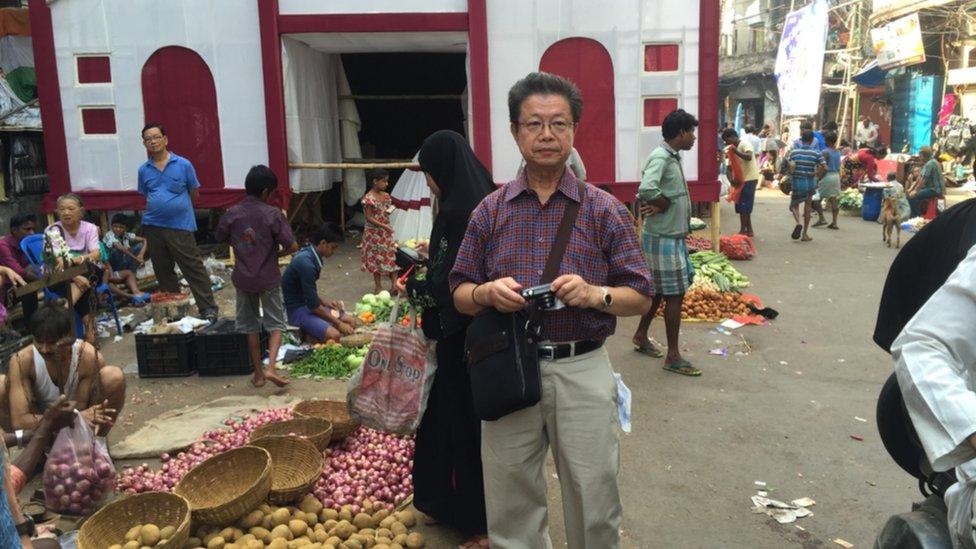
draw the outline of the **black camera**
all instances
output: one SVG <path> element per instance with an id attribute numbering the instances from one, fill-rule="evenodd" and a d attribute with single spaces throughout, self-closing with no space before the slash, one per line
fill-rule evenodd
<path id="1" fill-rule="evenodd" d="M 565 304 L 555 296 L 550 284 L 545 284 L 527 288 L 522 290 L 521 294 L 523 298 L 529 301 L 534 301 L 536 306 L 540 309 L 546 311 L 558 310 L 564 308 Z"/>

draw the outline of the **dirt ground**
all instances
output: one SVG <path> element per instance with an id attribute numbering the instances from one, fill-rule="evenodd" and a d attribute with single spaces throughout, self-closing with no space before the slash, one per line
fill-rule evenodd
<path id="1" fill-rule="evenodd" d="M 919 495 L 913 479 L 901 471 L 887 455 L 877 435 L 874 412 L 878 391 L 892 369 L 889 357 L 870 341 L 886 270 L 897 251 L 883 246 L 880 225 L 842 216 L 840 231 L 813 230 L 814 242 L 801 244 L 788 239 L 792 224 L 783 194 L 761 191 L 754 216 L 759 254 L 753 261 L 736 263 L 753 281 L 752 291 L 782 315 L 768 326 L 742 328 L 731 337 L 716 332 L 714 323 L 684 324 L 681 341 L 684 354 L 705 372 L 701 378 L 687 378 L 662 371 L 661 362 L 634 353 L 630 341 L 637 319 L 623 319 L 608 346 L 613 363 L 633 392 L 633 433 L 621 435 L 620 485 L 625 513 L 622 530 L 625 547 L 832 547 L 835 537 L 867 548 L 889 515 L 908 510 Z M 104 344 L 105 356 L 128 371 L 129 402 L 109 440 L 119 440 L 156 414 L 219 396 L 254 393 L 246 377 L 138 379 L 133 336 L 127 334 L 122 342 Z M 323 295 L 353 303 L 373 285 L 360 271 L 355 239 L 328 261 L 318 287 Z M 764 482 L 771 497 L 787 501 L 806 496 L 816 500 L 812 516 L 786 526 L 751 511 L 750 497 L 756 493 L 758 482 Z M 310 397 L 344 397 L 345 383 L 298 380 L 285 390 L 261 389 L 262 394 L 287 393 Z M 557 480 L 548 470 L 552 538 L 556 547 L 565 546 Z M 450 547 L 459 540 L 457 533 L 438 527 L 425 527 L 431 547 Z M 221 290 L 218 301 L 225 317 L 233 314 L 233 289 Z M 722 204 L 723 233 L 739 228 L 730 205 Z M 654 322 L 651 335 L 664 342 L 663 323 Z M 711 349 L 729 349 L 728 357 L 708 355 Z"/>

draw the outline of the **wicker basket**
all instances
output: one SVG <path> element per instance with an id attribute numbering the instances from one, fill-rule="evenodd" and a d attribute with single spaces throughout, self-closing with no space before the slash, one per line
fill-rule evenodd
<path id="1" fill-rule="evenodd" d="M 284 505 L 299 500 L 311 490 L 321 475 L 324 463 L 322 452 L 307 439 L 294 436 L 275 435 L 265 437 L 252 441 L 250 445 L 263 448 L 269 452 L 272 462 L 272 486 L 268 498 L 273 504 Z"/>
<path id="2" fill-rule="evenodd" d="M 294 407 L 294 411 L 297 416 L 322 418 L 331 421 L 333 426 L 332 440 L 342 440 L 351 434 L 361 425 L 356 421 L 350 418 L 346 401 L 308 400 L 299 403 Z"/>
<path id="3" fill-rule="evenodd" d="M 210 525 L 223 525 L 230 524 L 256 507 L 266 499 L 272 484 L 272 466 L 270 454 L 262 448 L 246 446 L 222 453 L 208 459 L 193 469 L 175 486 L 173 493 L 185 497 L 189 503 L 194 521 Z"/>
<path id="4" fill-rule="evenodd" d="M 367 333 L 355 333 L 353 334 L 341 337 L 339 341 L 342 346 L 352 348 L 357 348 L 368 345 L 372 342 L 373 334 Z"/>
<path id="5" fill-rule="evenodd" d="M 181 549 L 189 535 L 191 513 L 190 505 L 186 499 L 178 495 L 162 492 L 147 492 L 117 500 L 105 506 L 84 522 L 78 534 L 77 545 L 79 549 L 102 549 L 110 545 L 124 543 L 124 538 L 129 529 L 136 525 L 153 524 L 162 528 L 168 526 L 176 526 L 176 532 L 167 542 L 158 544 L 155 548 L 166 548 Z"/>
<path id="6" fill-rule="evenodd" d="M 331 439 L 333 431 L 332 421 L 315 417 L 299 417 L 291 420 L 269 423 L 254 430 L 249 437 L 252 442 L 265 437 L 292 434 L 308 439 L 313 445 L 321 451 L 326 449 Z"/>

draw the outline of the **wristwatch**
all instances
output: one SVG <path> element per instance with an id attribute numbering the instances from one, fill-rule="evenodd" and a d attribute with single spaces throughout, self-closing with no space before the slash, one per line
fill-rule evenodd
<path id="1" fill-rule="evenodd" d="M 18 536 L 22 537 L 26 536 L 30 538 L 36 537 L 37 533 L 35 522 L 31 516 L 25 515 L 24 517 L 25 521 L 15 526 Z"/>
<path id="2" fill-rule="evenodd" d="M 613 297 L 612 295 L 607 287 L 600 287 L 603 293 L 602 298 L 602 303 L 603 305 L 602 310 L 607 311 L 612 307 L 613 303 Z"/>

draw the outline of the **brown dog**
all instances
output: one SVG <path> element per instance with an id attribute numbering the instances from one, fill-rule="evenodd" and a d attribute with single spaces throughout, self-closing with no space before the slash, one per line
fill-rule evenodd
<path id="1" fill-rule="evenodd" d="M 892 230 L 897 231 L 895 248 L 900 248 L 900 237 L 902 220 L 899 210 L 899 202 L 897 196 L 892 196 L 883 198 L 882 211 L 881 213 L 883 242 L 887 243 L 887 247 L 892 247 L 891 236 Z"/>

